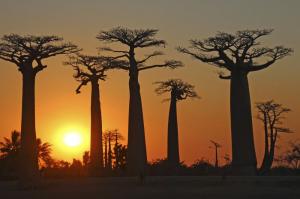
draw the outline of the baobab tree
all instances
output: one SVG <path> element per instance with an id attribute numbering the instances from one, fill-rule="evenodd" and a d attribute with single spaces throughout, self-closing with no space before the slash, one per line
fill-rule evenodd
<path id="1" fill-rule="evenodd" d="M 218 168 L 219 167 L 218 158 L 218 148 L 219 148 L 223 147 L 218 143 L 212 140 L 209 141 L 213 144 L 213 147 L 209 147 L 215 149 L 215 168 Z"/>
<path id="2" fill-rule="evenodd" d="M 132 175 L 143 175 L 145 172 L 145 167 L 147 162 L 146 149 L 144 126 L 142 106 L 139 81 L 139 72 L 156 68 L 171 68 L 173 69 L 182 66 L 181 62 L 173 60 L 169 60 L 159 64 L 146 64 L 150 59 L 163 55 L 163 53 L 159 51 L 155 51 L 147 55 L 143 59 L 138 59 L 136 55 L 137 49 L 144 49 L 152 47 L 166 46 L 166 41 L 154 38 L 159 30 L 153 29 L 135 29 L 133 30 L 121 27 L 117 27 L 107 31 L 101 31 L 97 37 L 100 41 L 122 44 L 126 49 L 114 49 L 107 47 L 101 49 L 110 53 L 117 53 L 112 59 L 120 61 L 117 66 L 120 69 L 128 71 L 129 75 L 129 90 L 130 94 L 129 107 L 128 144 L 128 172 Z"/>
<path id="3" fill-rule="evenodd" d="M 232 149 L 232 165 L 236 174 L 241 174 L 254 175 L 256 172 L 256 164 L 257 164 L 254 144 L 253 133 L 250 95 L 248 81 L 248 74 L 252 72 L 259 71 L 267 68 L 279 60 L 292 53 L 292 49 L 281 46 L 277 46 L 273 48 L 264 47 L 260 47 L 260 43 L 258 40 L 262 37 L 271 34 L 272 30 L 263 29 L 265 30 L 248 30 L 238 31 L 234 34 L 219 32 L 216 36 L 203 40 L 191 40 L 191 46 L 189 49 L 179 47 L 178 50 L 183 53 L 187 54 L 205 63 L 207 63 L 229 71 L 230 75 L 225 75 L 221 72 L 219 75 L 220 78 L 230 80 L 230 101 L 231 123 Z"/>
<path id="4" fill-rule="evenodd" d="M 121 166 L 120 165 L 121 160 L 119 160 L 123 157 L 120 157 L 120 153 L 121 154 L 119 150 L 122 150 L 122 146 L 119 142 L 122 140 L 124 140 L 124 137 L 123 136 L 118 129 L 116 129 L 112 131 L 112 135 L 114 139 L 115 143 L 114 148 L 115 166 L 116 170 L 117 169 Z"/>
<path id="5" fill-rule="evenodd" d="M 286 114 L 292 110 L 290 109 L 285 107 L 281 104 L 276 103 L 272 100 L 264 102 L 261 102 L 256 104 L 256 108 L 258 109 L 258 114 L 257 118 L 263 123 L 264 127 L 264 140 L 265 145 L 264 156 L 262 164 L 259 170 L 259 174 L 263 175 L 264 174 L 270 171 L 274 158 L 275 153 L 276 143 L 278 139 L 279 133 L 292 133 L 292 132 L 289 128 L 283 127 L 282 126 L 285 113 Z"/>
<path id="6" fill-rule="evenodd" d="M 105 151 L 106 155 L 105 153 L 106 161 L 106 168 L 110 170 L 112 170 L 112 163 L 113 157 L 112 146 L 112 142 L 113 142 L 115 138 L 114 135 L 114 131 L 112 130 L 106 130 L 103 136 L 104 137 L 105 145 Z"/>
<path id="7" fill-rule="evenodd" d="M 180 163 L 179 151 L 178 134 L 177 110 L 177 102 L 184 100 L 188 98 L 199 98 L 197 94 L 194 90 L 194 86 L 179 79 L 171 79 L 167 81 L 158 82 L 154 83 L 159 85 L 158 86 L 155 90 L 156 93 L 160 95 L 166 93 L 170 93 L 170 106 L 168 124 L 168 140 L 167 157 L 167 161 L 170 168 L 176 172 L 176 169 L 179 167 Z"/>
<path id="8" fill-rule="evenodd" d="M 80 54 L 75 55 L 77 56 L 71 56 L 68 62 L 64 63 L 73 67 L 75 71 L 74 78 L 80 83 L 77 89 L 76 88 L 76 93 L 79 94 L 81 88 L 89 83 L 91 84 L 91 124 L 90 157 L 90 161 L 89 165 L 91 174 L 96 174 L 99 169 L 103 168 L 103 162 L 102 129 L 102 118 L 100 100 L 100 93 L 99 80 L 105 80 L 106 76 L 105 72 L 110 69 L 110 62 L 107 57 L 99 56 L 91 56 Z"/>
<path id="9" fill-rule="evenodd" d="M 45 69 L 47 66 L 42 63 L 43 60 L 57 55 L 74 53 L 78 51 L 78 48 L 74 45 L 70 43 L 64 43 L 62 38 L 55 36 L 32 36 L 34 35 L 23 36 L 15 34 L 10 34 L 2 36 L 0 43 L 0 59 L 10 62 L 16 65 L 18 69 L 21 73 L 23 78 L 22 112 L 21 133 L 21 148 L 20 155 L 21 153 L 20 172 L 20 179 L 23 185 L 34 186 L 38 179 L 38 167 L 37 150 L 36 139 L 35 116 L 35 79 L 38 73 Z"/>

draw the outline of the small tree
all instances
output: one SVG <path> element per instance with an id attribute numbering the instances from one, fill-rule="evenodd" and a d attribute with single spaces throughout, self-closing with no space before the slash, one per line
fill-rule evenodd
<path id="1" fill-rule="evenodd" d="M 100 102 L 100 93 L 99 80 L 105 80 L 106 77 L 105 72 L 110 69 L 109 64 L 110 63 L 108 58 L 100 56 L 90 56 L 79 54 L 76 56 L 71 56 L 69 61 L 64 63 L 67 65 L 71 65 L 76 72 L 74 77 L 80 84 L 76 90 L 77 95 L 80 91 L 81 87 L 86 85 L 90 83 L 92 88 L 91 91 L 91 133 L 90 156 L 90 164 L 91 174 L 95 173 L 101 168 L 103 168 L 103 157 L 102 134 L 102 118 Z"/>
<path id="2" fill-rule="evenodd" d="M 264 131 L 265 145 L 264 156 L 262 164 L 259 170 L 260 174 L 265 174 L 265 173 L 270 171 L 274 159 L 276 144 L 278 137 L 278 133 L 291 133 L 292 131 L 288 128 L 282 127 L 283 120 L 285 114 L 291 111 L 289 108 L 286 108 L 281 104 L 276 103 L 272 100 L 268 101 L 255 104 L 257 109 L 258 109 L 258 114 L 257 118 L 262 121 L 262 122 L 264 126 Z"/>
<path id="3" fill-rule="evenodd" d="M 105 140 L 107 144 L 105 146 L 107 147 L 106 152 L 107 150 L 107 156 L 106 154 L 107 160 L 106 168 L 110 170 L 112 170 L 113 157 L 112 144 L 114 140 L 114 137 L 115 139 L 113 132 L 115 131 L 111 130 L 106 130 L 104 134 L 104 140 Z"/>
<path id="4" fill-rule="evenodd" d="M 17 131 L 15 130 L 11 132 L 11 134 L 10 138 L 4 137 L 3 139 L 5 140 L 2 142 L 0 142 L 0 147 L 1 157 L 5 158 L 8 157 L 12 157 L 15 159 L 19 154 L 21 144 L 20 133 Z"/>
<path id="5" fill-rule="evenodd" d="M 231 81 L 230 90 L 230 101 L 231 123 L 232 147 L 232 165 L 236 174 L 254 175 L 256 172 L 256 164 L 257 164 L 254 144 L 253 133 L 250 95 L 248 81 L 248 74 L 253 72 L 262 70 L 269 67 L 277 61 L 292 53 L 292 49 L 281 46 L 277 46 L 273 48 L 263 47 L 259 47 L 260 43 L 258 40 L 262 37 L 271 34 L 272 30 L 245 30 L 241 31 L 237 31 L 236 34 L 232 34 L 221 32 L 214 36 L 204 40 L 191 40 L 191 47 L 190 49 L 178 47 L 178 50 L 183 53 L 187 54 L 203 62 L 228 70 L 230 74 L 226 76 L 220 73 L 219 77 L 222 79 L 227 79 Z M 260 63 L 263 57 L 267 58 L 266 62 Z"/>
<path id="6" fill-rule="evenodd" d="M 111 59 L 120 61 L 116 66 L 121 69 L 128 71 L 129 75 L 129 90 L 130 92 L 129 109 L 128 144 L 128 172 L 132 175 L 144 175 L 147 162 L 145 137 L 143 115 L 139 81 L 139 72 L 155 68 L 176 68 L 182 66 L 181 62 L 173 60 L 166 61 L 160 64 L 153 64 L 147 65 L 146 63 L 152 58 L 163 55 L 163 53 L 159 51 L 155 51 L 151 53 L 138 61 L 136 54 L 136 49 L 143 49 L 153 47 L 165 46 L 167 43 L 163 40 L 159 40 L 155 38 L 158 30 L 154 29 L 136 29 L 132 30 L 126 28 L 119 27 L 106 31 L 102 31 L 98 34 L 97 38 L 101 41 L 112 43 L 118 43 L 123 45 L 128 49 L 124 50 L 117 50 L 110 48 L 102 48 L 102 50 L 112 53 L 118 54 Z"/>
<path id="7" fill-rule="evenodd" d="M 50 143 L 46 142 L 43 143 L 41 139 L 39 138 L 35 141 L 37 141 L 38 159 L 39 168 L 46 167 L 51 167 L 53 165 L 54 161 L 54 160 L 51 155 L 52 151 L 52 145 Z"/>
<path id="8" fill-rule="evenodd" d="M 300 143 L 298 142 L 293 142 L 295 143 L 290 143 L 291 146 L 290 147 L 291 149 L 282 155 L 281 159 L 282 161 L 287 163 L 288 166 L 294 169 L 300 169 Z"/>
<path id="9" fill-rule="evenodd" d="M 16 171 L 17 168 L 15 168 L 19 163 L 20 158 L 21 140 L 20 132 L 19 132 L 15 130 L 11 132 L 11 134 L 10 138 L 3 137 L 4 141 L 5 142 L 0 142 L 0 153 L 1 151 L 0 157 L 8 160 L 8 165 L 14 169 L 11 169 Z M 52 149 L 51 150 L 52 145 L 51 144 L 47 142 L 43 143 L 41 139 L 37 137 L 36 141 L 38 160 L 38 164 L 39 168 L 46 167 L 51 167 L 54 163 L 54 161 L 51 155 Z"/>
<path id="10" fill-rule="evenodd" d="M 175 170 L 179 167 L 180 163 L 179 152 L 178 133 L 177 112 L 177 102 L 180 101 L 184 100 L 188 98 L 199 98 L 197 94 L 194 90 L 194 86 L 182 81 L 183 80 L 177 79 L 172 79 L 167 81 L 161 82 L 157 82 L 155 83 L 159 85 L 158 86 L 155 90 L 155 92 L 159 95 L 169 92 L 170 92 L 171 95 L 170 100 L 170 105 L 168 125 L 168 140 L 167 159 L 169 166 L 174 170 Z"/>
<path id="11" fill-rule="evenodd" d="M 83 165 L 86 169 L 89 165 L 90 163 L 90 160 L 89 151 L 85 151 L 83 155 L 83 159 L 82 163 L 83 161 Z"/>
<path id="12" fill-rule="evenodd" d="M 118 144 L 119 145 L 115 146 L 116 150 L 115 151 L 115 168 L 118 169 L 122 169 L 122 170 L 126 169 L 127 161 L 127 147 L 126 145 Z"/>
<path id="13" fill-rule="evenodd" d="M 218 156 L 218 148 L 219 148 L 223 147 L 218 143 L 212 140 L 209 141 L 213 144 L 213 148 L 215 149 L 215 168 L 218 168 L 219 167 Z"/>
<path id="14" fill-rule="evenodd" d="M 122 134 L 120 133 L 118 129 L 116 129 L 112 131 L 112 135 L 114 139 L 115 143 L 114 148 L 114 154 L 115 162 L 114 167 L 117 169 L 119 169 L 122 156 L 121 158 L 121 154 L 122 155 L 120 151 L 121 149 L 122 151 L 122 145 L 118 142 L 125 139 L 124 138 Z"/>
<path id="15" fill-rule="evenodd" d="M 61 43 L 63 39 L 56 36 L 22 36 L 15 34 L 11 34 L 9 35 L 5 35 L 1 38 L 0 47 L 0 59 L 10 62 L 16 65 L 21 73 L 23 78 L 22 112 L 21 133 L 21 146 L 20 179 L 22 184 L 26 183 L 30 186 L 36 184 L 38 176 L 38 165 L 36 139 L 35 116 L 35 78 L 38 73 L 47 67 L 41 62 L 47 58 L 62 54 L 70 54 L 78 51 L 77 47 L 70 43 Z"/>

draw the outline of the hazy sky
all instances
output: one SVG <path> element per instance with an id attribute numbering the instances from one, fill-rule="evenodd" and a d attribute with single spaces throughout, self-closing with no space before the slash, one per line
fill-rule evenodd
<path id="1" fill-rule="evenodd" d="M 0 36 L 11 33 L 26 34 L 59 35 L 83 48 L 85 53 L 97 54 L 96 48 L 105 45 L 94 38 L 100 30 L 107 30 L 113 27 L 122 26 L 133 28 L 159 28 L 158 38 L 165 39 L 168 43 L 167 47 L 163 50 L 166 54 L 165 59 L 178 59 L 184 62 L 185 67 L 177 70 L 159 69 L 141 73 L 140 80 L 144 112 L 148 160 L 165 157 L 166 152 L 167 122 L 169 103 L 160 103 L 167 96 L 157 96 L 154 92 L 155 86 L 152 82 L 174 78 L 180 78 L 194 85 L 202 100 L 187 100 L 178 104 L 180 149 L 181 159 L 188 163 L 202 157 L 212 159 L 214 153 L 209 147 L 209 140 L 212 139 L 222 144 L 221 154 L 231 153 L 229 106 L 229 83 L 218 79 L 216 72 L 217 68 L 192 59 L 187 56 L 179 54 L 174 48 L 179 45 L 188 47 L 188 40 L 194 38 L 202 39 L 214 34 L 218 31 L 233 32 L 244 29 L 275 28 L 273 34 L 263 40 L 265 45 L 272 46 L 282 44 L 295 50 L 293 56 L 283 59 L 266 70 L 250 74 L 249 78 L 251 89 L 252 103 L 272 99 L 287 106 L 294 111 L 289 114 L 285 124 L 296 132 L 300 131 L 299 114 L 300 116 L 299 62 L 300 28 L 299 24 L 300 14 L 300 1 L 296 0 L 218 0 L 108 0 L 0 0 Z M 37 136 L 53 144 L 54 153 L 55 157 L 69 160 L 73 157 L 81 157 L 84 150 L 88 149 L 89 139 L 89 124 L 90 90 L 89 86 L 83 88 L 80 95 L 74 94 L 77 84 L 72 76 L 72 68 L 61 64 L 67 57 L 62 56 L 52 58 L 46 61 L 48 68 L 37 76 L 36 95 Z M 128 74 L 122 71 L 114 71 L 109 73 L 108 81 L 101 83 L 101 103 L 103 111 L 103 117 L 104 129 L 118 128 L 127 137 L 128 103 Z M 0 137 L 8 136 L 13 129 L 20 130 L 21 98 L 21 75 L 13 64 L 0 61 L 0 70 L 1 74 L 0 85 Z M 62 143 L 62 135 L 70 131 L 78 131 L 84 136 L 84 143 L 82 147 L 73 150 L 65 147 Z M 263 145 L 262 124 L 255 118 L 257 110 L 253 109 L 253 116 L 257 154 L 261 157 Z M 291 135 L 283 135 L 280 139 L 280 144 L 285 147 L 289 141 L 300 138 L 299 132 Z M 282 146 L 280 150 L 286 150 Z"/>

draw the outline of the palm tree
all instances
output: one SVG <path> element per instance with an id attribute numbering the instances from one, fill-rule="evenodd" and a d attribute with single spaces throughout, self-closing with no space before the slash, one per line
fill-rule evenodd
<path id="1" fill-rule="evenodd" d="M 37 142 L 38 158 L 39 168 L 46 167 L 51 167 L 54 161 L 52 157 L 51 156 L 52 148 L 51 150 L 52 145 L 51 144 L 47 142 L 43 143 L 41 139 L 39 138 L 38 137 Z"/>
<path id="2" fill-rule="evenodd" d="M 160 85 L 155 89 L 156 93 L 160 95 L 164 93 L 170 92 L 171 96 L 170 97 L 170 105 L 168 125 L 168 140 L 167 159 L 170 169 L 172 169 L 175 173 L 180 164 L 179 151 L 178 134 L 177 111 L 177 102 L 184 100 L 188 98 L 199 98 L 197 94 L 194 90 L 194 86 L 183 81 L 179 79 L 170 79 L 170 80 L 162 82 L 156 82 L 156 84 Z"/>
<path id="3" fill-rule="evenodd" d="M 17 157 L 19 153 L 21 144 L 20 133 L 17 131 L 15 130 L 11 132 L 11 134 L 10 138 L 4 137 L 4 142 L 0 142 L 0 148 L 1 156 L 2 158 L 13 157 Z"/>
<path id="4" fill-rule="evenodd" d="M 21 144 L 21 133 L 15 130 L 14 129 L 11 134 L 10 138 L 3 137 L 4 141 L 5 142 L 0 142 L 0 150 L 2 154 L 1 155 L 2 158 L 6 158 L 10 160 L 10 164 L 18 164 L 20 154 Z M 53 164 L 54 160 L 51 156 L 52 149 L 51 148 L 51 144 L 47 142 L 43 143 L 41 139 L 37 137 L 36 143 L 38 158 L 38 162 L 39 168 L 44 167 L 44 166 L 49 167 Z"/>

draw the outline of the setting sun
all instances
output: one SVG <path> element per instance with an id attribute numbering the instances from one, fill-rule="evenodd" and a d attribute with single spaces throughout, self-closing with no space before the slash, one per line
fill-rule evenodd
<path id="1" fill-rule="evenodd" d="M 70 147 L 75 147 L 79 146 L 82 142 L 82 139 L 80 134 L 78 133 L 68 133 L 64 135 L 64 144 Z"/>

